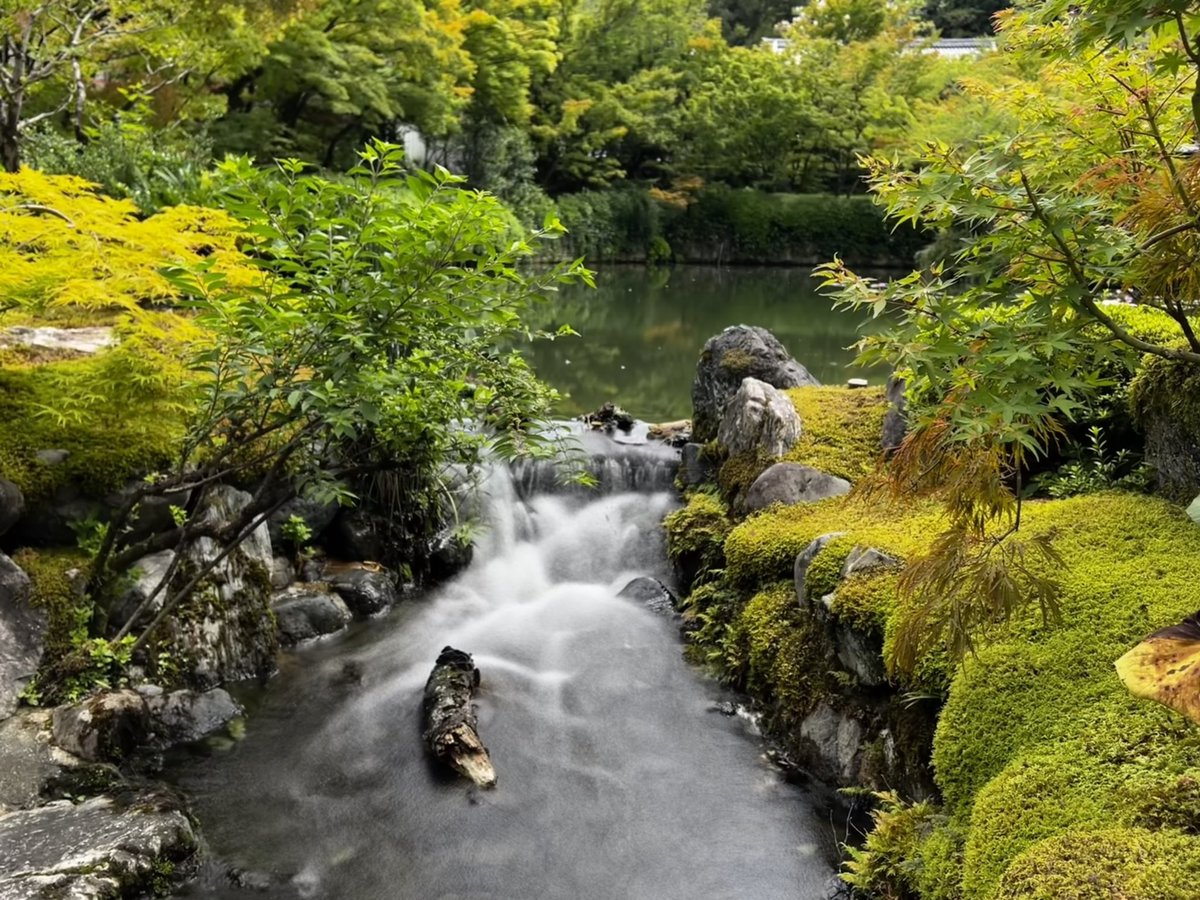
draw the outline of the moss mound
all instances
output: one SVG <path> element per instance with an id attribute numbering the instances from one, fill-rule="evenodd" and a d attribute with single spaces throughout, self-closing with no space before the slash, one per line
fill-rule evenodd
<path id="1" fill-rule="evenodd" d="M 182 370 L 177 361 L 164 363 L 162 354 L 145 346 L 135 335 L 125 346 L 90 357 L 22 365 L 9 360 L 0 369 L 0 420 L 6 423 L 0 431 L 0 474 L 17 484 L 31 503 L 49 497 L 59 488 L 68 485 L 98 497 L 141 475 L 168 466 L 183 434 Z M 38 450 L 61 449 L 69 454 L 63 462 L 47 466 L 36 458 Z"/>
<path id="2" fill-rule="evenodd" d="M 797 388 L 786 391 L 803 423 L 803 432 L 799 441 L 782 459 L 802 463 L 854 482 L 873 471 L 879 459 L 883 420 L 889 406 L 882 387 L 855 389 L 822 386 Z"/>

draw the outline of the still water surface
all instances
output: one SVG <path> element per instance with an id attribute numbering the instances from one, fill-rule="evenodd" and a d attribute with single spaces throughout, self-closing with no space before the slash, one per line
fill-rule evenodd
<path id="1" fill-rule="evenodd" d="M 698 355 L 706 339 L 736 323 L 762 326 L 773 332 L 805 367 L 825 384 L 839 384 L 849 377 L 866 377 L 883 382 L 886 372 L 866 373 L 850 366 L 855 354 L 850 348 L 858 338 L 862 315 L 832 309 L 830 299 L 818 293 L 816 281 L 802 268 L 727 268 L 688 266 L 657 270 L 630 266 L 598 269 L 596 290 L 571 285 L 536 312 L 538 323 L 546 329 L 569 323 L 580 335 L 536 344 L 529 353 L 535 369 L 541 377 L 566 395 L 561 412 L 575 416 L 612 400 L 646 421 L 667 421 L 690 416 L 690 388 Z"/>

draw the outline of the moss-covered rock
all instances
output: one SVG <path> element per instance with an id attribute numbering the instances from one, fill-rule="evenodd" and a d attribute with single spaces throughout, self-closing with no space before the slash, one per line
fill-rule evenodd
<path id="1" fill-rule="evenodd" d="M 1185 503 L 1200 493 L 1200 367 L 1183 363 L 1155 358 L 1145 364 L 1130 386 L 1130 401 L 1136 422 L 1145 432 L 1147 461 L 1155 467 L 1159 488 L 1165 495 Z"/>
<path id="2" fill-rule="evenodd" d="M 0 366 L 0 420 L 6 424 L 0 431 L 0 474 L 20 487 L 30 508 L 64 490 L 100 498 L 141 474 L 167 467 L 183 434 L 182 371 L 178 362 L 155 348 L 143 329 L 125 334 L 128 344 L 92 357 L 56 361 L 46 364 Z M 66 451 L 61 460 L 50 465 L 38 458 L 38 452 L 47 450 Z"/>
<path id="3" fill-rule="evenodd" d="M 1195 841 L 1171 832 L 1155 832 L 1133 828 L 1108 828 L 1091 831 L 1064 833 L 1034 845 L 1013 862 L 993 896 L 997 900 L 1188 900 L 1195 897 L 1200 879 L 1200 846 Z"/>
<path id="4" fill-rule="evenodd" d="M 710 573 L 722 569 L 724 565 L 724 543 L 732 525 L 727 508 L 717 496 L 708 492 L 701 491 L 693 494 L 684 507 L 669 514 L 664 521 L 667 537 L 668 554 L 678 570 L 686 588 Z"/>
<path id="5" fill-rule="evenodd" d="M 803 432 L 799 440 L 784 456 L 783 460 L 805 464 L 853 482 L 874 471 L 880 455 L 883 420 L 889 406 L 882 386 L 857 389 L 824 386 L 794 388 L 786 392 L 803 422 Z"/>

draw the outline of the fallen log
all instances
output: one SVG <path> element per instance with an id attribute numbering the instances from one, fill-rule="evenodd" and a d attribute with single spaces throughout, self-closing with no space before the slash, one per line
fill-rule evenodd
<path id="1" fill-rule="evenodd" d="M 496 783 L 496 774 L 489 755 L 478 734 L 476 712 L 472 699 L 474 691 L 480 682 L 480 674 L 470 654 L 447 646 L 440 653 L 424 689 L 424 709 L 425 727 L 423 738 L 434 757 L 481 787 L 493 787 Z"/>

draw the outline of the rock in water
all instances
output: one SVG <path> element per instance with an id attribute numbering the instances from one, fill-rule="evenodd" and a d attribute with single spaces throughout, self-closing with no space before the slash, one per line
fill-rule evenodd
<path id="1" fill-rule="evenodd" d="M 489 754 L 478 735 L 476 711 L 471 698 L 480 681 L 480 674 L 470 654 L 447 646 L 441 652 L 426 684 L 424 694 L 425 742 L 435 757 L 457 772 L 481 786 L 493 787 L 497 779 Z"/>
<path id="2" fill-rule="evenodd" d="M 692 389 L 693 415 L 693 440 L 702 443 L 715 437 L 727 404 L 737 391 L 746 377 L 752 377 L 779 389 L 819 385 L 819 381 L 791 356 L 775 336 L 762 327 L 740 325 L 729 327 L 706 342 L 700 356 Z"/>

